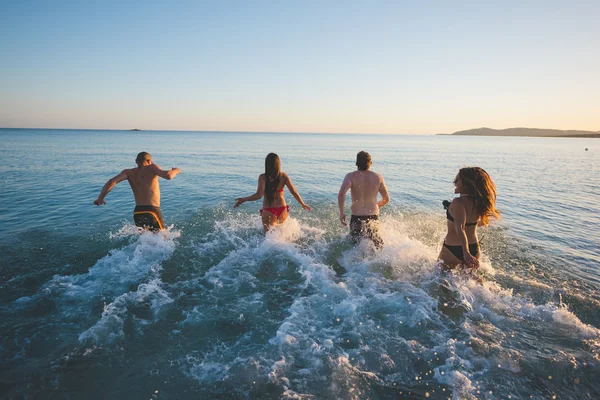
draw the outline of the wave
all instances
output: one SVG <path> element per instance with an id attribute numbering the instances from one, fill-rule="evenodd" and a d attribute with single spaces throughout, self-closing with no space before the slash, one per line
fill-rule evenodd
<path id="1" fill-rule="evenodd" d="M 386 246 L 378 252 L 368 240 L 355 246 L 346 241 L 346 232 L 331 216 L 307 214 L 289 221 L 264 235 L 258 217 L 212 209 L 191 218 L 203 222 L 157 234 L 140 234 L 129 224 L 111 235 L 112 240 L 130 242 L 97 261 L 86 274 L 53 277 L 33 296 L 21 298 L 12 304 L 14 313 L 30 314 L 31 321 L 41 321 L 34 308 L 43 300 L 54 303 L 43 316 L 49 335 L 67 330 L 71 335 L 63 353 L 76 358 L 110 357 L 115 352 L 136 359 L 136 348 L 151 346 L 155 365 L 162 365 L 162 373 L 187 383 L 199 396 L 274 397 L 293 399 L 398 397 L 477 398 L 511 394 L 514 398 L 529 397 L 600 395 L 592 377 L 597 372 L 600 350 L 600 330 L 582 321 L 564 301 L 543 295 L 555 286 L 542 276 L 514 274 L 520 267 L 537 263 L 535 259 L 514 262 L 507 250 L 499 258 L 497 248 L 508 249 L 506 233 L 500 229 L 486 233 L 490 254 L 485 254 L 477 277 L 459 272 L 443 274 L 436 260 L 445 227 L 439 217 L 420 214 L 386 214 L 382 219 L 381 232 Z M 553 383 L 578 380 L 577 387 Z"/>
<path id="2" fill-rule="evenodd" d="M 55 342 L 53 346 L 73 346 L 72 337 L 77 335 L 82 342 L 93 341 L 95 346 L 112 342 L 115 338 L 122 337 L 122 321 L 132 303 L 147 303 L 155 311 L 168 301 L 168 296 L 161 289 L 160 273 L 162 263 L 170 257 L 176 246 L 176 240 L 181 234 L 175 230 L 166 231 L 160 234 L 140 233 L 132 225 L 126 225 L 119 231 L 109 236 L 113 239 L 124 240 L 131 242 L 122 248 L 110 250 L 109 254 L 99 260 L 85 274 L 67 275 L 56 275 L 46 283 L 33 295 L 19 298 L 3 310 L 21 322 L 19 330 L 12 332 L 19 347 L 10 349 L 14 360 L 34 357 L 43 357 L 50 353 L 56 352 L 56 348 L 44 348 L 36 354 L 31 354 L 31 348 L 37 340 L 46 341 L 51 337 L 61 338 L 60 344 Z M 44 333 L 40 339 L 40 331 Z"/>
<path id="3" fill-rule="evenodd" d="M 526 369 L 542 370 L 558 360 L 571 360 L 559 374 L 570 374 L 575 366 L 590 365 L 595 362 L 600 336 L 600 330 L 583 322 L 563 304 L 536 304 L 495 283 L 496 270 L 488 257 L 482 261 L 483 282 L 461 273 L 442 274 L 436 260 L 439 247 L 429 245 L 408 234 L 410 221 L 389 217 L 382 220 L 382 232 L 386 245 L 382 251 L 376 251 L 368 241 L 352 247 L 343 237 L 292 218 L 262 238 L 258 221 L 244 221 L 241 216 L 233 216 L 215 224 L 215 234 L 204 242 L 195 244 L 195 253 L 208 258 L 219 253 L 221 248 L 230 248 L 217 263 L 188 281 L 181 280 L 171 287 L 175 302 L 182 301 L 175 293 L 184 292 L 193 297 L 172 337 L 180 340 L 197 333 L 205 335 L 204 345 L 186 352 L 179 361 L 183 372 L 203 385 L 211 382 L 211 392 L 249 394 L 257 387 L 275 387 L 278 394 L 285 398 L 337 397 L 362 398 L 381 393 L 402 393 L 420 396 L 453 393 L 460 398 L 479 398 L 481 394 L 500 390 L 544 394 L 537 384 L 519 376 Z M 542 354 L 533 348 L 531 338 L 542 336 L 561 345 Z M 534 368 L 528 358 L 533 352 L 537 358 Z M 190 294 L 191 286 L 201 288 L 202 293 Z M 216 332 L 208 332 L 198 326 L 212 326 Z M 543 287 L 544 283 L 534 282 L 532 286 Z M 240 375 L 247 379 L 239 383 Z"/>

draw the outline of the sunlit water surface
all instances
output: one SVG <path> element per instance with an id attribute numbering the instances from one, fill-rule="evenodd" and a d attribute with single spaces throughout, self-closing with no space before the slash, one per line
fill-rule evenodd
<path id="1" fill-rule="evenodd" d="M 348 399 L 445 398 L 600 398 L 600 352 L 600 249 L 600 139 L 591 139 L 159 132 L 0 130 L 0 226 L 0 392 L 7 398 L 127 398 L 138 399 L 219 398 Z M 463 274 L 443 275 L 435 263 L 447 227 L 441 201 L 453 197 L 453 178 L 461 166 L 483 166 L 496 182 L 502 221 L 481 232 L 483 247 L 482 284 Z M 364 149 L 373 155 L 373 169 L 384 175 L 393 200 L 382 211 L 383 251 L 375 252 L 368 242 L 352 247 L 337 219 L 337 191 L 346 173 L 353 170 L 356 152 Z M 172 181 L 161 181 L 162 207 L 169 230 L 160 234 L 138 233 L 132 225 L 133 196 L 126 182 L 117 185 L 102 208 L 91 205 L 106 180 L 133 164 L 137 152 L 149 151 L 161 168 L 180 167 L 184 172 Z M 284 168 L 313 212 L 303 211 L 288 193 L 292 216 L 283 226 L 264 237 L 258 214 L 260 201 L 232 209 L 235 197 L 253 194 L 267 152 L 278 152 Z"/>

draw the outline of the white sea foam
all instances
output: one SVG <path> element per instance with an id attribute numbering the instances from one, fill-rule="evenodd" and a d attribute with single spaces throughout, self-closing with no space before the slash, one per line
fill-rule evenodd
<path id="1" fill-rule="evenodd" d="M 244 324 L 260 318 L 267 311 L 263 280 L 278 282 L 293 269 L 298 275 L 294 289 L 297 293 L 284 311 L 287 316 L 281 320 L 269 339 L 261 348 L 252 350 L 252 368 L 245 366 L 249 358 L 240 356 L 250 344 L 245 334 L 226 349 L 215 349 L 188 367 L 187 372 L 201 382 L 226 379 L 242 369 L 252 376 L 263 376 L 281 388 L 285 398 L 310 398 L 317 392 L 331 397 L 362 398 L 367 395 L 369 385 L 401 385 L 409 388 L 426 378 L 439 389 L 448 388 L 456 398 L 478 398 L 478 392 L 493 388 L 493 383 L 486 380 L 487 372 L 500 365 L 503 370 L 519 373 L 524 355 L 510 345 L 515 330 L 523 329 L 522 321 L 537 320 L 542 324 L 526 326 L 532 333 L 549 327 L 558 334 L 576 334 L 592 348 L 598 335 L 597 329 L 583 323 L 571 312 L 555 304 L 535 304 L 494 282 L 495 269 L 486 257 L 481 262 L 481 272 L 485 277 L 482 283 L 461 272 L 442 275 L 436 262 L 439 244 L 429 245 L 405 233 L 402 223 L 383 221 L 381 232 L 386 244 L 382 251 L 376 251 L 368 241 L 349 248 L 340 237 L 327 238 L 322 231 L 308 229 L 301 222 L 290 219 L 287 223 L 269 232 L 263 239 L 260 227 L 253 222 L 227 221 L 221 224 L 219 234 L 198 245 L 197 251 L 211 251 L 237 243 L 233 250 L 207 271 L 203 279 L 210 284 L 210 297 L 237 296 L 226 311 L 232 320 Z M 183 314 L 183 324 L 189 324 L 210 317 L 195 307 Z M 328 253 L 337 253 L 335 260 L 346 272 L 340 277 L 328 263 Z"/>
<path id="2" fill-rule="evenodd" d="M 110 255 L 102 259 L 89 271 L 87 276 L 83 276 L 79 286 L 85 288 L 81 295 L 91 295 L 102 293 L 105 298 L 109 299 L 114 295 L 127 289 L 129 285 L 140 282 L 149 277 L 154 276 L 146 283 L 140 283 L 135 291 L 122 293 L 105 305 L 100 320 L 87 330 L 80 334 L 79 338 L 80 342 L 92 342 L 97 345 L 108 344 L 123 338 L 123 324 L 128 312 L 128 307 L 146 302 L 155 317 L 162 306 L 173 301 L 162 288 L 158 273 L 161 269 L 161 263 L 171 255 L 176 245 L 175 239 L 181 235 L 178 231 L 168 230 L 155 233 L 126 230 L 122 229 L 119 233 L 130 232 L 139 236 L 135 242 L 123 249 L 112 251 Z M 65 294 L 72 296 L 71 292 Z"/>
<path id="3" fill-rule="evenodd" d="M 80 334 L 79 339 L 86 342 L 90 341 L 96 344 L 107 344 L 123 337 L 123 324 L 131 305 L 146 304 L 155 316 L 162 306 L 172 301 L 162 287 L 158 274 L 162 267 L 162 262 L 170 257 L 176 246 L 176 240 L 181 234 L 175 230 L 168 230 L 157 233 L 142 232 L 127 225 L 110 237 L 120 239 L 130 237 L 131 243 L 119 249 L 111 250 L 108 255 L 97 261 L 85 274 L 63 276 L 55 275 L 36 295 L 20 299 L 15 303 L 21 306 L 33 306 L 39 298 L 49 298 L 57 304 L 56 311 L 63 322 L 71 321 L 86 322 L 84 316 L 89 315 L 95 305 L 100 301 L 104 302 L 104 309 L 100 318 L 94 325 Z M 133 284 L 137 288 L 130 291 Z"/>
<path id="4" fill-rule="evenodd" d="M 125 293 L 119 296 L 110 304 L 106 304 L 100 320 L 93 326 L 81 334 L 78 339 L 82 342 L 92 342 L 97 345 L 109 344 L 117 340 L 123 339 L 124 335 L 123 327 L 124 321 L 127 316 L 129 307 L 141 304 L 148 304 L 153 316 L 153 323 L 162 306 L 174 302 L 161 286 L 162 282 L 158 279 L 154 279 L 147 283 L 140 284 L 136 291 Z"/>
<path id="5" fill-rule="evenodd" d="M 500 287 L 497 283 L 489 281 L 479 284 L 471 280 L 457 281 L 459 290 L 471 299 L 471 303 L 475 311 L 483 313 L 492 320 L 497 321 L 508 320 L 516 322 L 526 319 L 568 327 L 583 338 L 600 338 L 600 330 L 583 323 L 563 305 L 552 303 L 537 305 L 525 299 L 513 295 L 512 290 Z"/>
<path id="6" fill-rule="evenodd" d="M 111 250 L 108 255 L 99 260 L 84 274 L 63 276 L 56 275 L 40 289 L 38 296 L 52 296 L 58 300 L 71 302 L 75 301 L 87 303 L 96 296 L 110 297 L 114 295 L 118 295 L 131 284 L 138 283 L 148 276 L 157 273 L 161 268 L 161 262 L 170 257 L 174 250 L 176 245 L 175 239 L 181 235 L 178 231 L 167 231 L 156 234 L 147 232 L 138 235 L 136 232 L 132 243 L 120 249 Z M 22 302 L 32 297 L 16 300 Z"/>

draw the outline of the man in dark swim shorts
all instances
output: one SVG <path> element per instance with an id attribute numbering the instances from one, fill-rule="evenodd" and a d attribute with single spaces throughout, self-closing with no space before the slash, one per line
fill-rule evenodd
<path id="1" fill-rule="evenodd" d="M 370 215 L 362 216 L 352 215 L 350 221 L 350 236 L 353 243 L 358 243 L 363 238 L 367 238 L 371 240 L 376 248 L 383 248 L 383 241 L 378 232 L 379 224 L 379 215 Z"/>
<path id="2" fill-rule="evenodd" d="M 98 198 L 93 203 L 98 206 L 107 203 L 103 200 L 116 184 L 127 179 L 133 192 L 136 203 L 136 207 L 134 211 L 134 221 L 137 226 L 154 231 L 158 231 L 164 229 L 164 223 L 160 207 L 160 191 L 158 177 L 170 180 L 181 172 L 179 168 L 173 168 L 168 171 L 164 171 L 158 165 L 153 164 L 151 155 L 146 152 L 140 152 L 136 158 L 137 168 L 125 169 L 119 174 L 108 181 L 104 186 Z"/>
<path id="3" fill-rule="evenodd" d="M 134 212 L 133 218 L 136 226 L 140 227 L 144 227 L 152 231 L 164 230 L 164 222 L 162 217 L 162 213 L 159 207 L 144 205 L 142 206 L 136 206 Z"/>
<path id="4" fill-rule="evenodd" d="M 351 198 L 352 202 L 351 206 L 352 214 L 350 222 L 350 234 L 351 238 L 354 242 L 358 242 L 362 238 L 369 238 L 377 248 L 383 247 L 383 241 L 378 232 L 379 220 L 379 210 L 390 201 L 390 197 L 382 175 L 369 169 L 372 163 L 371 156 L 366 152 L 362 151 L 357 154 L 357 160 L 356 162 L 357 170 L 346 175 L 338 194 L 338 202 L 340 214 L 340 220 L 343 225 L 347 225 L 344 209 L 345 199 L 348 190 L 351 190 Z M 381 200 L 377 201 L 378 194 L 381 194 Z"/>

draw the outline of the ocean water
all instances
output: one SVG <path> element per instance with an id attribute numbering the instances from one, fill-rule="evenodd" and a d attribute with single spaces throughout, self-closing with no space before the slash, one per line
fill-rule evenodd
<path id="1" fill-rule="evenodd" d="M 0 129 L 0 225 L 0 398 L 90 399 L 103 398 L 151 399 L 210 398 L 247 399 L 387 399 L 406 398 L 503 399 L 600 398 L 600 179 L 600 139 L 176 132 L 141 132 Z M 435 263 L 447 226 L 441 201 L 453 197 L 452 182 L 460 166 L 483 166 L 496 182 L 502 220 L 480 234 L 483 243 L 482 284 L 464 274 L 443 274 Z M 366 242 L 351 247 L 337 218 L 337 192 L 345 174 L 353 170 L 357 151 L 370 151 L 374 170 L 384 174 L 392 199 L 382 210 L 383 250 L 377 252 Z M 91 205 L 105 182 L 124 168 L 132 168 L 138 151 L 148 151 L 163 169 L 178 165 L 183 172 L 172 181 L 161 181 L 162 208 L 168 230 L 160 234 L 140 233 L 132 226 L 133 197 L 126 181 L 114 187 L 102 208 Z M 253 194 L 268 152 L 275 152 L 312 212 L 303 211 L 286 191 L 292 217 L 282 226 L 264 236 L 258 214 L 260 201 L 232 209 L 236 197 Z"/>

